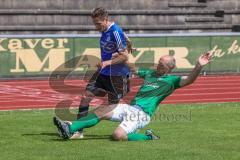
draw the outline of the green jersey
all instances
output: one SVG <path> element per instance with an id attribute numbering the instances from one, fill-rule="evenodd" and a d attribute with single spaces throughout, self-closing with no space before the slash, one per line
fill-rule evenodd
<path id="1" fill-rule="evenodd" d="M 180 87 L 180 80 L 181 80 L 180 76 L 171 75 L 157 76 L 156 71 L 153 70 L 140 68 L 137 73 L 141 78 L 144 78 L 144 84 L 141 86 L 133 100 L 132 100 L 130 104 L 133 105 L 137 105 L 142 108 L 143 111 L 149 115 L 152 116 L 160 102 L 162 101 L 176 89 Z"/>

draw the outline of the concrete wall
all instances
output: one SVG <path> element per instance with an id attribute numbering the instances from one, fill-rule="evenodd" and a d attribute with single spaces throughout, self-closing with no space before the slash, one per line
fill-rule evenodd
<path id="1" fill-rule="evenodd" d="M 0 34 L 12 33 L 14 34 L 29 33 L 97 33 L 94 29 L 90 15 L 92 9 L 96 7 L 103 6 L 109 10 L 110 10 L 110 18 L 125 28 L 126 32 L 136 33 L 173 32 L 188 32 L 221 31 L 225 32 L 232 30 L 232 25 L 238 25 L 240 21 L 240 4 L 239 0 L 207 0 L 207 3 L 198 3 L 198 0 L 0 0 Z M 224 9 L 225 12 L 223 17 L 216 17 L 216 11 Z"/>

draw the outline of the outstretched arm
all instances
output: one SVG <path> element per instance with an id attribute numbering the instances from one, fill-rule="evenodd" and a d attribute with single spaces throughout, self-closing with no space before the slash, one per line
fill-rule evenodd
<path id="1" fill-rule="evenodd" d="M 184 76 L 181 78 L 180 85 L 181 87 L 189 85 L 193 83 L 196 79 L 200 73 L 203 67 L 209 63 L 212 57 L 213 56 L 209 53 L 205 53 L 201 55 L 198 60 L 197 63 L 192 71 L 188 76 Z"/>

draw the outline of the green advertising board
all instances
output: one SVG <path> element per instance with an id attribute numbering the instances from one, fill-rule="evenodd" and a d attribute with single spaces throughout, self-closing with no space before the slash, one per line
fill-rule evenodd
<path id="1" fill-rule="evenodd" d="M 1 59 L 0 67 L 1 77 L 38 76 L 46 76 L 50 74 L 58 68 L 59 72 L 72 71 L 72 74 L 81 74 L 87 68 L 83 66 L 84 62 L 81 57 L 89 57 L 87 61 L 91 62 L 92 69 L 94 69 L 96 61 L 100 60 L 99 37 L 49 37 L 38 37 L 30 38 L 26 37 L 10 38 L 0 38 L 0 61 Z M 132 63 L 137 63 L 138 65 L 145 64 L 156 64 L 162 55 L 173 55 L 176 59 L 176 72 L 181 71 L 187 71 L 192 69 L 197 59 L 201 53 L 209 51 L 213 54 L 214 58 L 212 63 L 204 68 L 206 72 L 239 72 L 240 68 L 240 35 L 213 35 L 197 36 L 145 36 L 131 37 L 134 45 L 138 50 L 131 55 L 129 55 L 129 61 Z M 90 59 L 95 57 L 95 60 Z M 71 63 L 65 63 L 69 61 Z"/>

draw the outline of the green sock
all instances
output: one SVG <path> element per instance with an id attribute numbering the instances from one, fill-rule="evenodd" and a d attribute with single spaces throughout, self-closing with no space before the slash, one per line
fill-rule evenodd
<path id="1" fill-rule="evenodd" d="M 100 120 L 97 116 L 97 115 L 93 113 L 94 114 L 90 114 L 85 117 L 83 117 L 73 122 L 71 126 L 70 127 L 70 132 L 73 133 L 79 130 L 84 128 L 88 128 L 93 126 L 97 124 L 97 123 L 101 121 Z"/>
<path id="2" fill-rule="evenodd" d="M 145 135 L 145 134 L 131 133 L 129 134 L 128 135 L 128 141 L 135 141 L 148 140 L 152 140 L 152 137 L 150 136 Z"/>

